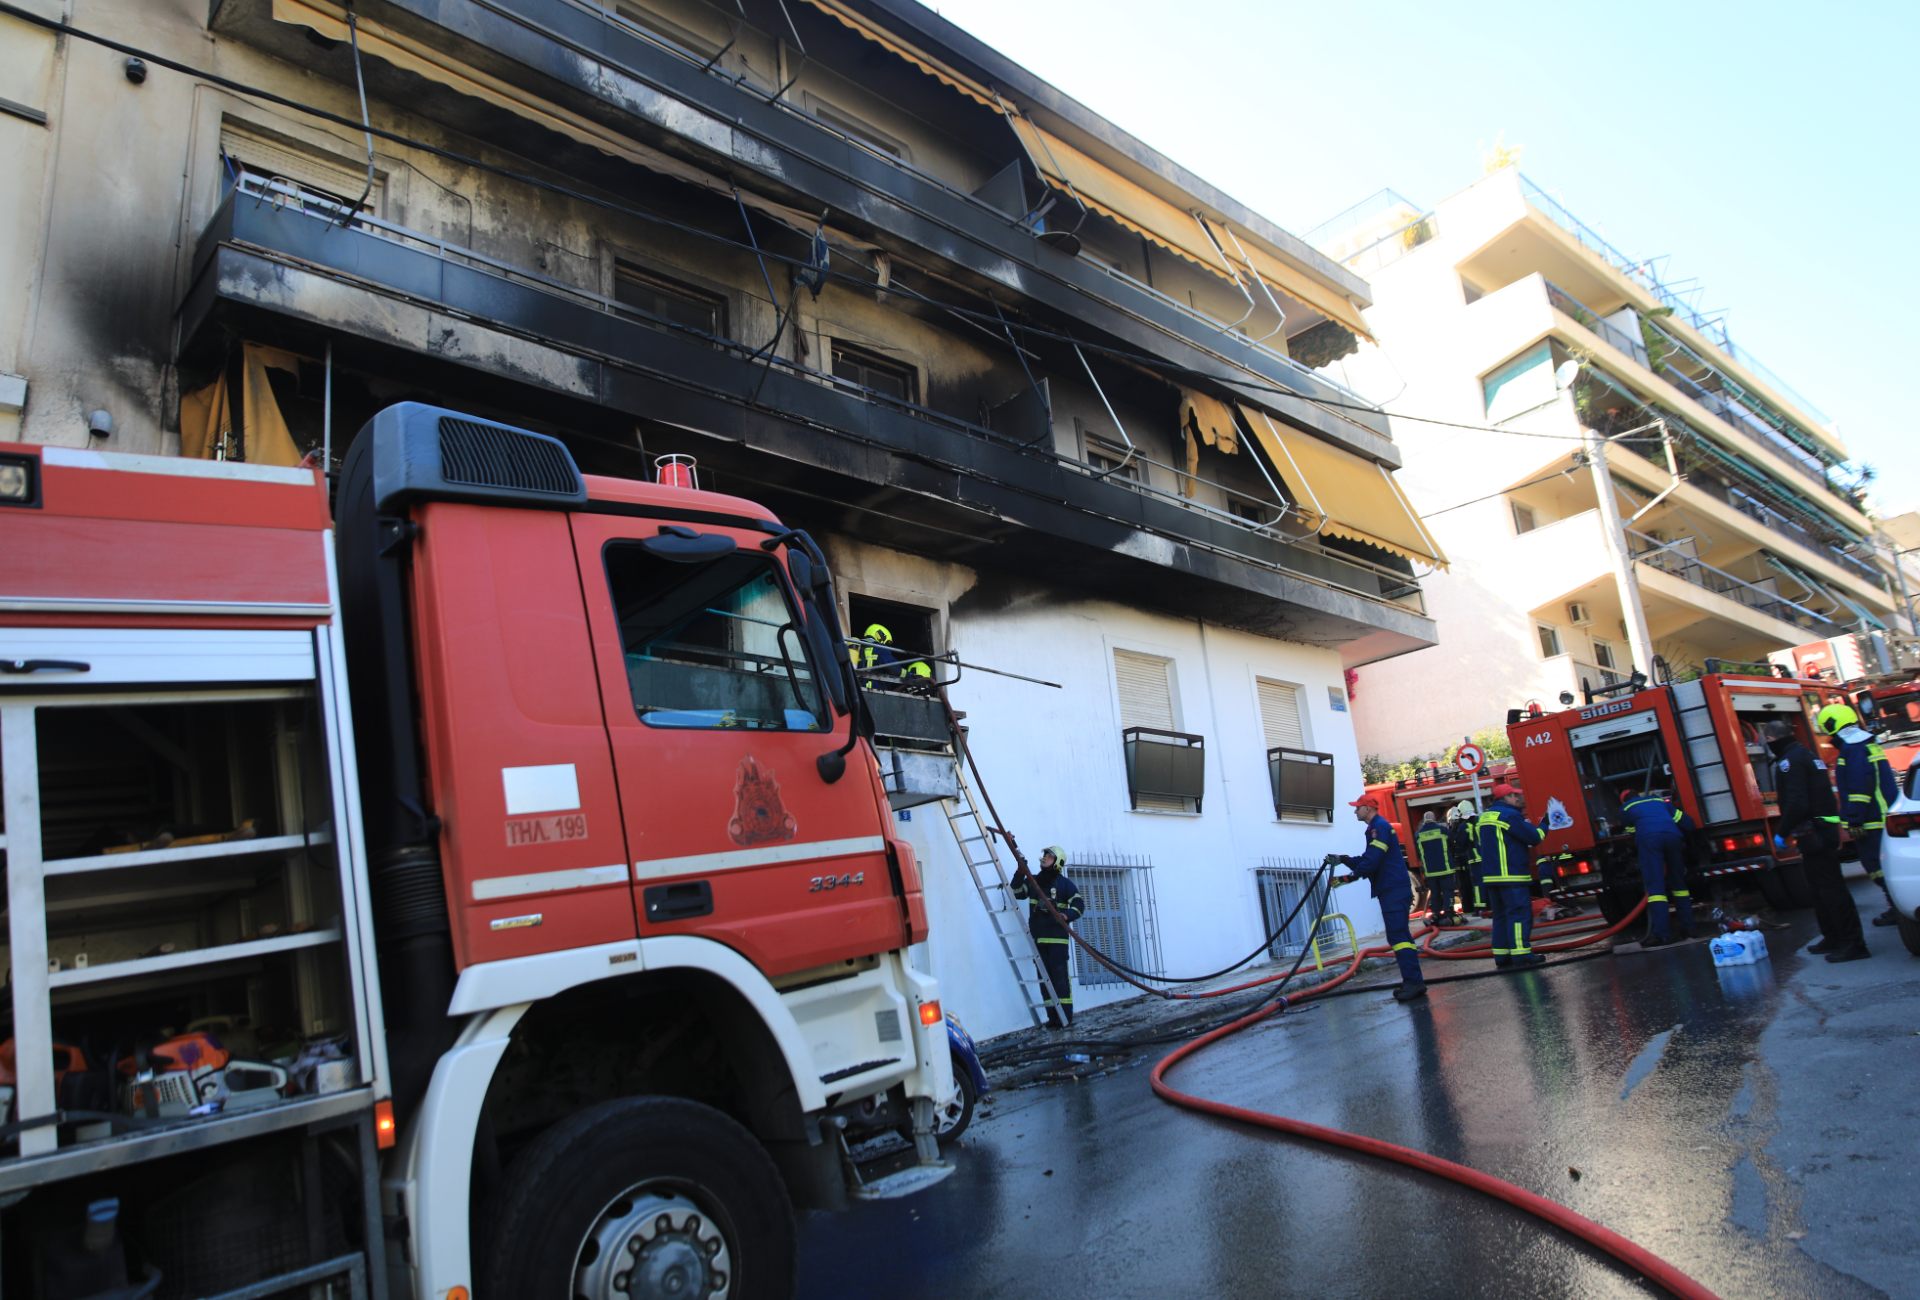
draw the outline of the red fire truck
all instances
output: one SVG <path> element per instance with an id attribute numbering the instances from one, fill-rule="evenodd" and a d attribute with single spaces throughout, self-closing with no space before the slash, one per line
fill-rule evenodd
<path id="1" fill-rule="evenodd" d="M 1773 907 L 1810 906 L 1811 897 L 1797 853 L 1773 846 L 1774 763 L 1760 731 L 1768 720 L 1787 719 L 1804 742 L 1831 763 L 1835 755 L 1830 739 L 1817 735 L 1811 719 L 1820 707 L 1845 697 L 1832 685 L 1778 677 L 1764 664 L 1724 665 L 1709 659 L 1707 674 L 1691 681 L 1649 686 L 1642 678 L 1591 693 L 1583 703 L 1549 713 L 1532 708 L 1510 712 L 1508 734 L 1517 770 L 1529 794 L 1528 809 L 1548 830 L 1541 857 L 1557 858 L 1564 892 L 1595 893 L 1608 919 L 1622 918 L 1642 897 L 1634 847 L 1621 819 L 1621 795 L 1628 790 L 1666 789 L 1698 825 L 1696 893 L 1704 883 L 1750 878 Z M 1585 862 L 1598 881 L 1585 887 L 1569 878 Z"/>
<path id="2" fill-rule="evenodd" d="M 1797 646 L 1770 656 L 1770 661 L 1799 678 L 1837 683 L 1851 696 L 1858 711 L 1878 735 L 1896 772 L 1903 773 L 1920 749 L 1920 642 L 1900 632 L 1885 631 L 1851 634 Z"/>
<path id="3" fill-rule="evenodd" d="M 932 1101 L 952 1088 L 936 983 L 908 960 L 928 931 L 915 859 L 894 826 L 841 644 L 833 586 L 818 548 L 750 502 L 684 487 L 582 476 L 559 439 L 410 403 L 381 412 L 350 446 L 333 511 L 316 472 L 0 444 L 0 787 L 12 981 L 0 1065 L 0 1285 L 9 1296 L 91 1296 L 159 1276 L 170 1295 L 318 1286 L 419 1297 L 785 1295 L 793 1285 L 793 1205 L 818 1207 L 938 1181 Z M 881 1179 L 853 1167 L 847 1136 L 897 1125 L 915 1134 L 912 1151 Z"/>

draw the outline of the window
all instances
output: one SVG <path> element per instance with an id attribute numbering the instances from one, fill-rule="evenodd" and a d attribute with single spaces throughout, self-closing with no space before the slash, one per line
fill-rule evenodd
<path id="1" fill-rule="evenodd" d="M 1324 824 L 1333 821 L 1333 756 L 1309 751 L 1299 686 L 1256 677 L 1256 693 L 1263 730 L 1269 779 L 1276 817 L 1286 820 L 1301 820 Z"/>
<path id="2" fill-rule="evenodd" d="M 1592 645 L 1595 663 L 1598 667 L 1609 670 L 1617 669 L 1617 665 L 1613 648 L 1610 643 L 1594 638 Z"/>
<path id="3" fill-rule="evenodd" d="M 383 205 L 385 174 L 376 168 L 371 191 L 367 189 L 367 171 L 364 155 L 356 159 L 345 152 L 344 143 L 340 152 L 313 147 L 295 139 L 230 118 L 221 124 L 220 149 L 231 180 L 244 175 L 264 182 L 278 179 L 323 201 L 328 206 L 379 215 Z M 354 209 L 364 191 L 366 198 Z"/>
<path id="4" fill-rule="evenodd" d="M 1563 653 L 1558 631 L 1550 626 L 1542 624 L 1537 626 L 1537 632 L 1543 657 L 1549 658 L 1556 657 Z"/>
<path id="5" fill-rule="evenodd" d="M 1298 750 L 1307 747 L 1301 712 L 1299 688 L 1293 685 L 1265 679 L 1255 679 L 1266 748 L 1285 747 Z"/>
<path id="6" fill-rule="evenodd" d="M 726 299 L 721 295 L 679 281 L 625 261 L 615 261 L 614 297 L 617 302 L 663 321 L 696 330 L 711 336 L 724 337 L 727 331 Z"/>
<path id="7" fill-rule="evenodd" d="M 1471 282 L 1462 277 L 1461 281 L 1464 303 L 1470 305 L 1478 301 L 1483 295 L 1482 291 Z"/>
<path id="8" fill-rule="evenodd" d="M 1178 732 L 1171 683 L 1171 660 L 1128 650 L 1115 649 L 1114 664 L 1131 805 L 1135 811 L 1199 812 L 1204 791 L 1203 740 L 1199 737 Z"/>
<path id="9" fill-rule="evenodd" d="M 1317 920 L 1333 911 L 1331 882 L 1310 865 L 1286 863 L 1279 859 L 1269 859 L 1254 872 L 1260 898 L 1263 933 L 1274 933 L 1284 919 L 1293 918 L 1276 936 L 1267 951 L 1274 960 L 1297 956 L 1310 942 L 1320 938 L 1323 956 L 1336 936 L 1345 937 L 1338 921 L 1330 921 L 1316 929 Z"/>
<path id="10" fill-rule="evenodd" d="M 1538 527 L 1537 514 L 1533 509 L 1517 501 L 1510 502 L 1513 521 L 1516 534 L 1524 534 L 1532 531 Z"/>
<path id="11" fill-rule="evenodd" d="M 711 34 L 697 33 L 689 28 L 634 4 L 620 3 L 613 6 L 615 15 L 621 20 L 704 60 L 714 58 L 730 40 L 726 33 L 726 22 L 699 5 L 694 11 L 715 31 Z"/>
<path id="12" fill-rule="evenodd" d="M 914 366 L 836 339 L 831 346 L 832 372 L 835 378 L 850 382 L 879 394 L 912 404 L 918 404 L 918 374 Z"/>
<path id="13" fill-rule="evenodd" d="M 1084 911 L 1075 927 L 1089 942 L 1120 964 L 1156 974 L 1163 968 L 1157 929 L 1157 907 L 1150 861 L 1145 858 L 1081 855 L 1070 850 L 1066 873 L 1081 892 Z M 1074 979 L 1085 988 L 1126 982 L 1098 962 L 1086 957 L 1076 946 L 1074 953 Z"/>
<path id="14" fill-rule="evenodd" d="M 1143 464 L 1137 455 L 1130 456 L 1126 448 L 1091 433 L 1083 431 L 1084 453 L 1087 464 L 1111 478 L 1122 479 L 1138 483 L 1143 481 Z"/>
<path id="15" fill-rule="evenodd" d="M 1263 510 L 1255 501 L 1230 495 L 1227 499 L 1227 509 L 1232 516 L 1244 522 L 1257 526 L 1264 525 L 1277 510 Z"/>
<path id="16" fill-rule="evenodd" d="M 604 557 L 635 710 L 644 723 L 662 728 L 825 731 L 827 714 L 799 623 L 772 561 L 758 554 L 733 554 L 693 565 L 654 556 L 639 542 L 613 542 Z"/>
<path id="17" fill-rule="evenodd" d="M 907 147 L 848 114 L 822 103 L 808 95 L 810 111 L 820 121 L 836 132 L 885 155 L 904 161 L 911 161 Z"/>
<path id="18" fill-rule="evenodd" d="M 1482 383 L 1486 415 L 1489 423 L 1498 423 L 1552 400 L 1556 393 L 1552 351 L 1549 343 L 1543 342 L 1484 376 Z"/>

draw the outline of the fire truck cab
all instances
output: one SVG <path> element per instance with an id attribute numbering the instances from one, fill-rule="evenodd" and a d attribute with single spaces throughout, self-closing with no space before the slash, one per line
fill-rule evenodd
<path id="1" fill-rule="evenodd" d="M 169 1294 L 280 1294 L 320 1285 L 395 1296 L 785 1295 L 794 1279 L 793 1209 L 912 1189 L 942 1176 L 931 1105 L 953 1087 L 937 985 L 908 955 L 928 931 L 917 865 L 894 828 L 820 550 L 751 502 L 678 484 L 583 477 L 561 440 L 431 406 L 383 410 L 351 444 L 333 505 L 318 472 L 0 443 L 0 861 L 6 869 L 10 979 L 0 1080 L 0 1290 L 51 1300 L 164 1282 Z M 847 1136 L 903 1127 L 915 1138 L 896 1169 L 856 1170 Z"/>
<path id="2" fill-rule="evenodd" d="M 1548 832 L 1541 854 L 1562 859 L 1563 885 L 1570 893 L 1597 893 L 1603 912 L 1612 920 L 1626 915 L 1642 896 L 1634 847 L 1621 819 L 1622 796 L 1631 791 L 1665 790 L 1698 828 L 1693 844 L 1695 887 L 1747 876 L 1775 907 L 1809 906 L 1812 899 L 1796 852 L 1774 847 L 1775 768 L 1761 729 L 1771 720 L 1786 719 L 1806 745 L 1832 763 L 1832 741 L 1817 734 L 1811 719 L 1820 707 L 1843 698 L 1841 691 L 1823 683 L 1782 678 L 1763 665 L 1724 665 L 1709 660 L 1709 672 L 1695 680 L 1657 685 L 1633 682 L 1591 693 L 1585 702 L 1554 712 L 1514 710 L 1509 716 L 1508 733 L 1515 765 L 1530 795 L 1529 804 Z M 1564 877 L 1565 866 L 1585 861 L 1598 867 L 1598 883 L 1583 886 Z"/>

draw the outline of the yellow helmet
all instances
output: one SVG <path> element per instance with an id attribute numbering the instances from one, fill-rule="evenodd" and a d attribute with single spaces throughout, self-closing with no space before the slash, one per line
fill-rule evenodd
<path id="1" fill-rule="evenodd" d="M 863 639 L 870 642 L 877 642 L 883 644 L 891 644 L 893 640 L 890 630 L 882 624 L 876 623 L 868 625 L 863 634 Z"/>
<path id="2" fill-rule="evenodd" d="M 1052 845 L 1044 849 L 1042 856 L 1052 855 L 1057 869 L 1063 870 L 1067 864 L 1067 854 L 1062 846 Z"/>
<path id="3" fill-rule="evenodd" d="M 1475 815 L 1475 805 L 1471 799 L 1462 799 L 1454 806 L 1454 811 L 1463 817 L 1470 817 Z"/>
<path id="4" fill-rule="evenodd" d="M 1824 707 L 1816 714 L 1816 722 L 1820 730 L 1827 735 L 1837 734 L 1841 729 L 1859 724 L 1859 716 L 1853 708 L 1845 704 L 1834 703 Z"/>
<path id="5" fill-rule="evenodd" d="M 931 679 L 932 674 L 929 665 L 923 660 L 917 660 L 906 665 L 902 670 L 903 676 L 914 676 Z"/>

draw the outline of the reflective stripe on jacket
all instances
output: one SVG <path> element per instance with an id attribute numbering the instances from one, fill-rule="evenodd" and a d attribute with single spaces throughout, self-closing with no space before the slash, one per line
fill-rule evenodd
<path id="1" fill-rule="evenodd" d="M 1683 815 L 1667 798 L 1642 794 L 1622 805 L 1622 816 L 1627 825 L 1627 833 L 1653 838 L 1680 834 Z"/>
<path id="2" fill-rule="evenodd" d="M 1037 878 L 1030 873 L 1025 879 L 1016 878 L 1012 888 L 1013 898 L 1030 900 L 1029 921 L 1030 933 L 1036 942 L 1068 944 L 1071 940 L 1067 930 L 1048 913 L 1040 901 L 1038 890 L 1029 887 Z M 1069 923 L 1078 921 L 1084 912 L 1084 901 L 1076 885 L 1064 873 L 1043 871 L 1037 879 L 1039 884 L 1044 885 L 1054 906 Z M 1050 883 L 1044 878 L 1048 875 L 1054 877 Z"/>
<path id="3" fill-rule="evenodd" d="M 1476 822 L 1481 857 L 1486 866 L 1483 882 L 1489 884 L 1532 884 L 1534 877 L 1531 849 L 1545 839 L 1545 831 L 1529 821 L 1521 811 L 1505 805 L 1496 805 L 1480 815 Z"/>
<path id="4" fill-rule="evenodd" d="M 1863 728 L 1847 727 L 1835 738 L 1838 749 L 1836 780 L 1842 817 L 1855 828 L 1865 830 L 1884 829 L 1888 807 L 1899 798 L 1898 782 L 1882 746 Z"/>
<path id="5" fill-rule="evenodd" d="M 1417 832 L 1416 841 L 1424 872 L 1429 879 L 1452 874 L 1455 869 L 1449 849 L 1448 834 L 1445 827 L 1437 826 Z"/>
<path id="6" fill-rule="evenodd" d="M 1412 895 L 1406 857 L 1391 823 L 1377 813 L 1366 824 L 1367 845 L 1364 852 L 1356 856 L 1345 856 L 1341 859 L 1358 875 L 1368 880 L 1374 898 L 1381 899 Z"/>

